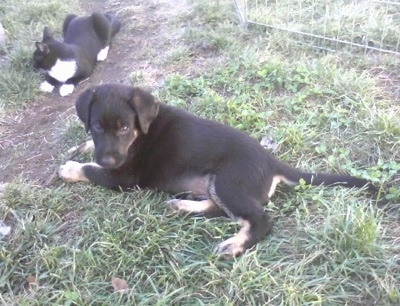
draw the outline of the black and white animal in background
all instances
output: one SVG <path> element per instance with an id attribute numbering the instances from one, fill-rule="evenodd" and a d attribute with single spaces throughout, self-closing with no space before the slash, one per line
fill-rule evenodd
<path id="1" fill-rule="evenodd" d="M 93 13 L 91 16 L 79 17 L 75 15 L 69 15 L 65 18 L 63 26 L 63 42 L 59 41 L 53 37 L 51 30 L 47 27 L 44 28 L 42 42 L 35 42 L 36 48 L 33 55 L 33 64 L 35 69 L 41 70 L 45 70 L 45 81 L 41 83 L 40 89 L 45 92 L 52 92 L 55 86 L 60 85 L 59 91 L 61 96 L 66 96 L 72 93 L 76 84 L 90 76 L 93 71 L 97 61 L 102 61 L 106 59 L 109 50 L 112 37 L 119 31 L 121 24 L 119 20 L 111 14 Z"/>
<path id="2" fill-rule="evenodd" d="M 151 94 L 139 88 L 120 84 L 105 84 L 84 91 L 77 100 L 76 105 L 78 115 L 93 138 L 96 163 L 81 163 L 70 161 L 60 167 L 59 175 L 63 180 L 71 182 L 84 181 L 91 182 L 113 189 L 150 188 L 175 194 L 190 194 L 194 200 L 179 198 L 167 202 L 170 207 L 179 212 L 192 214 L 223 215 L 240 222 L 243 226 L 236 235 L 219 244 L 216 252 L 222 255 L 237 256 L 263 238 L 272 229 L 272 221 L 262 207 L 274 194 L 277 184 L 281 182 L 291 185 L 297 185 L 300 179 L 304 179 L 306 183 L 314 185 L 341 185 L 347 187 L 365 187 L 373 192 L 377 189 L 367 180 L 343 174 L 309 173 L 286 165 L 267 152 L 257 141 L 246 134 L 231 127 L 195 116 L 181 109 L 157 102 Z"/>

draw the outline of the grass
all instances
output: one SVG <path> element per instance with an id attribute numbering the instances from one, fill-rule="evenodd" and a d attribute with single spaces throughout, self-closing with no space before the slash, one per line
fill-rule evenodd
<path id="1" fill-rule="evenodd" d="M 163 202 L 171 196 L 146 190 L 118 193 L 88 184 L 66 184 L 59 182 L 46 188 L 17 179 L 7 186 L 0 198 L 0 217 L 13 228 L 11 235 L 0 238 L 0 303 L 7 305 L 233 305 L 359 305 L 373 303 L 380 305 L 399 305 L 400 299 L 399 233 L 400 199 L 399 184 L 394 177 L 400 169 L 400 127 L 399 107 L 390 90 L 370 68 L 378 66 L 386 72 L 393 68 L 382 59 L 377 65 L 377 58 L 360 58 L 318 53 L 275 33 L 267 37 L 256 29 L 245 31 L 238 26 L 230 1 L 207 2 L 195 1 L 191 14 L 182 16 L 180 20 L 187 25 L 182 38 L 182 46 L 173 46 L 178 50 L 191 50 L 191 57 L 169 56 L 162 66 L 173 65 L 179 72 L 166 76 L 164 84 L 155 92 L 161 101 L 187 109 L 203 117 L 211 118 L 245 131 L 260 140 L 266 134 L 279 143 L 278 157 L 294 166 L 309 170 L 347 172 L 373 180 L 381 189 L 379 201 L 362 190 L 312 187 L 301 184 L 296 189 L 280 188 L 266 208 L 275 219 L 274 232 L 238 259 L 227 260 L 216 257 L 212 251 L 216 244 L 238 231 L 238 224 L 222 218 L 213 219 L 180 217 L 165 208 Z M 59 133 L 59 150 L 78 143 L 86 138 L 82 125 L 72 118 Z M 111 281 L 114 276 L 126 280 L 130 289 L 124 293 L 114 291 Z M 133 70 L 128 81 L 143 82 L 145 76 Z M 204 45 L 212 45 L 211 52 L 195 53 Z M 190 59 L 193 64 L 202 61 L 203 69 L 191 68 Z M 86 160 L 91 157 L 85 156 L 77 159 Z"/>
<path id="2" fill-rule="evenodd" d="M 400 39 L 397 30 L 399 24 L 396 17 L 400 10 L 398 3 L 387 1 L 342 1 L 328 0 L 306 1 L 262 1 L 254 0 L 252 1 L 246 1 L 247 5 L 243 1 L 239 1 L 242 13 L 247 11 L 247 19 L 252 22 L 256 22 L 273 27 L 284 29 L 289 31 L 306 33 L 332 39 L 332 41 L 328 42 L 321 39 L 314 39 L 314 43 L 322 46 L 327 45 L 333 48 L 341 47 L 339 41 L 344 41 L 361 45 L 389 50 L 399 52 Z"/>

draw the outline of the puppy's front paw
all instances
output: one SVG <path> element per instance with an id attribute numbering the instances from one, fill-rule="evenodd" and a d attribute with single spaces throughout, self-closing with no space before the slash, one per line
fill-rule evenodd
<path id="1" fill-rule="evenodd" d="M 59 91 L 60 95 L 64 97 L 64 96 L 68 96 L 69 95 L 73 92 L 74 88 L 74 85 L 72 84 L 65 84 L 61 86 Z"/>
<path id="2" fill-rule="evenodd" d="M 68 182 L 90 181 L 84 176 L 83 166 L 85 165 L 74 161 L 67 161 L 64 165 L 60 166 L 58 173 L 59 177 L 63 180 L 67 182 Z"/>
<path id="3" fill-rule="evenodd" d="M 46 81 L 45 81 L 40 84 L 40 90 L 43 92 L 52 92 L 54 88 L 55 87 Z"/>

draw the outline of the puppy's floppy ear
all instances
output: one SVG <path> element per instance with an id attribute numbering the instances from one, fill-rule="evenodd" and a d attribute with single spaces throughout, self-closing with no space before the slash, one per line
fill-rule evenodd
<path id="1" fill-rule="evenodd" d="M 92 88 L 86 90 L 82 93 L 81 93 L 76 102 L 75 105 L 79 119 L 84 123 L 86 132 L 88 132 L 90 128 L 90 120 L 91 106 L 94 100 L 94 94 L 95 90 Z"/>
<path id="2" fill-rule="evenodd" d="M 133 90 L 133 94 L 131 99 L 129 103 L 135 111 L 138 117 L 140 127 L 143 133 L 147 134 L 149 127 L 151 123 L 156 117 L 159 109 L 159 105 L 154 96 L 148 92 L 142 89 L 135 87 Z"/>
<path id="3" fill-rule="evenodd" d="M 35 45 L 37 49 L 38 50 L 43 53 L 48 54 L 49 52 L 49 48 L 47 44 L 40 42 L 36 42 Z"/>

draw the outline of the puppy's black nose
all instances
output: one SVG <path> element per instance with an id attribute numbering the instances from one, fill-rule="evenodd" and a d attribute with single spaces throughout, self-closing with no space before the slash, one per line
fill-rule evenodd
<path id="1" fill-rule="evenodd" d="M 100 165 L 106 168 L 110 168 L 116 165 L 116 159 L 114 157 L 110 156 L 105 156 L 101 158 L 99 162 Z"/>

